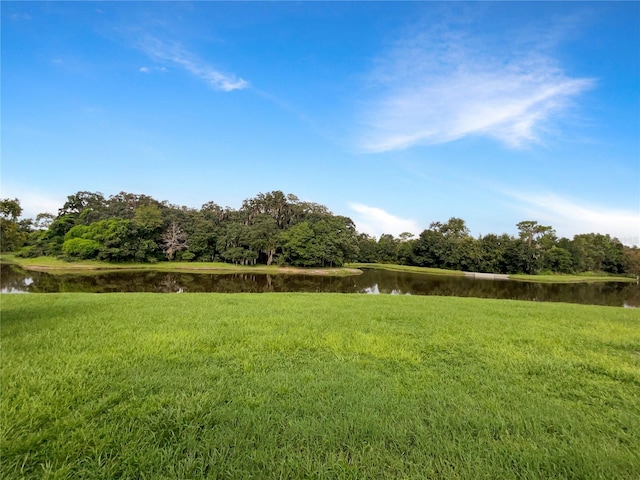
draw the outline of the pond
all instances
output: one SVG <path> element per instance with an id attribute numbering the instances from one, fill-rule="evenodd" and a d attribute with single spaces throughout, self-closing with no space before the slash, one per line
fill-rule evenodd
<path id="1" fill-rule="evenodd" d="M 154 292 L 163 293 L 186 292 L 213 292 L 224 293 L 247 292 L 257 293 L 268 292 L 321 292 L 414 295 L 429 295 L 509 299 L 549 302 L 558 302 L 635 307 L 640 307 L 640 288 L 633 283 L 608 282 L 602 283 L 549 284 L 503 280 L 493 280 L 454 276 L 431 275 L 370 269 L 365 269 L 362 275 L 339 277 L 280 274 L 276 275 L 239 273 L 233 274 L 187 273 L 148 271 L 136 271 L 81 274 L 52 274 L 24 270 L 17 266 L 2 264 L 0 268 L 0 288 L 3 293 L 54 292 Z"/>

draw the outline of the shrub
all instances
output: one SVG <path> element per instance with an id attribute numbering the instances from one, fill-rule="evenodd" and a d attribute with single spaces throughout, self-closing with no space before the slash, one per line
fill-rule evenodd
<path id="1" fill-rule="evenodd" d="M 34 246 L 25 246 L 20 249 L 16 254 L 16 256 L 24 258 L 29 258 L 38 256 L 38 254 Z"/>
<path id="2" fill-rule="evenodd" d="M 81 259 L 86 259 L 95 258 L 100 250 L 101 246 L 97 241 L 80 238 L 72 238 L 65 241 L 62 247 L 64 254 L 71 257 Z"/>
<path id="3" fill-rule="evenodd" d="M 189 251 L 185 251 L 178 254 L 179 255 L 179 259 L 183 261 L 191 261 L 195 258 L 195 254 L 194 253 Z"/>

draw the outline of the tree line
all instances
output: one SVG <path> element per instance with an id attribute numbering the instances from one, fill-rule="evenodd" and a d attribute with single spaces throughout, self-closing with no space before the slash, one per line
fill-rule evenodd
<path id="1" fill-rule="evenodd" d="M 512 274 L 569 273 L 600 272 L 612 274 L 640 273 L 640 249 L 626 247 L 618 240 L 607 235 L 592 233 L 575 235 L 572 239 L 558 238 L 552 227 L 541 225 L 534 221 L 522 221 L 517 224 L 518 236 L 490 234 L 476 238 L 471 236 L 463 219 L 451 218 L 446 223 L 434 222 L 415 239 L 407 233 L 395 238 L 391 235 L 382 235 L 378 240 L 360 233 L 360 262 L 379 262 L 479 272 Z"/>
<path id="2" fill-rule="evenodd" d="M 2 201 L 8 210 L 3 220 L 16 228 L 3 234 L 2 250 L 7 251 L 17 250 L 17 254 L 24 257 L 53 256 L 69 259 L 97 259 L 111 262 L 218 261 L 247 265 L 259 263 L 304 266 L 339 266 L 356 258 L 357 236 L 354 223 L 348 217 L 333 215 L 325 206 L 299 200 L 297 196 L 276 191 L 245 200 L 240 209 L 224 208 L 213 202 L 206 203 L 199 210 L 159 201 L 149 196 L 123 192 L 106 198 L 100 193 L 82 191 L 70 196 L 56 215 L 44 213 L 31 220 L 17 221 L 20 211 L 18 199 Z"/>
<path id="3" fill-rule="evenodd" d="M 244 200 L 238 210 L 209 202 L 196 209 L 174 205 L 148 196 L 123 192 L 107 197 L 100 193 L 81 191 L 69 196 L 57 214 L 43 213 L 32 219 L 22 219 L 19 199 L 0 199 L 0 249 L 23 257 L 52 256 L 69 260 L 96 259 L 110 262 L 219 261 L 243 265 L 272 264 L 311 267 L 340 266 L 347 262 L 386 263 L 492 273 L 578 273 L 590 271 L 616 274 L 639 273 L 640 249 L 627 247 L 608 235 L 593 233 L 575 235 L 572 239 L 558 238 L 553 228 L 534 221 L 523 221 L 517 224 L 518 236 L 492 234 L 472 238 L 464 220 L 454 217 L 445 222 L 435 222 L 417 236 L 407 231 L 396 237 L 386 233 L 377 238 L 358 232 L 351 218 L 333 214 L 323 205 L 299 200 L 295 195 L 274 191 Z"/>

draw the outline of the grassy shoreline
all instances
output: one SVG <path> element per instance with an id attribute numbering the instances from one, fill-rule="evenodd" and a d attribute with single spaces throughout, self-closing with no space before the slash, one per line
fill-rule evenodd
<path id="1" fill-rule="evenodd" d="M 15 264 L 27 270 L 39 271 L 53 274 L 76 273 L 87 274 L 92 272 L 127 271 L 148 271 L 208 273 L 244 273 L 267 274 L 315 275 L 330 276 L 343 276 L 358 275 L 363 272 L 359 269 L 343 267 L 319 268 L 310 268 L 257 265 L 247 266 L 237 265 L 221 262 L 169 262 L 147 263 L 111 263 L 93 260 L 89 260 L 69 262 L 51 257 L 22 258 L 9 254 L 1 254 L 0 262 Z"/>
<path id="2" fill-rule="evenodd" d="M 347 263 L 345 266 L 358 269 L 365 268 L 381 269 L 382 270 L 402 272 L 435 275 L 464 276 L 464 272 L 455 270 L 450 270 L 435 268 L 410 266 L 394 264 L 374 263 Z"/>
<path id="3" fill-rule="evenodd" d="M 637 281 L 635 278 L 594 273 L 586 273 L 584 274 L 555 274 L 543 275 L 509 274 L 508 279 L 517 281 L 547 283 L 555 283 L 622 282 L 632 283 Z M 369 263 L 350 263 L 345 266 L 358 269 L 369 268 L 373 268 L 391 271 L 437 275 L 449 275 L 462 276 L 466 273 L 462 271 L 448 270 L 433 268 L 419 267 L 391 264 Z"/>
<path id="4" fill-rule="evenodd" d="M 219 273 L 242 273 L 341 276 L 361 275 L 363 269 L 371 268 L 389 271 L 434 275 L 457 276 L 464 276 L 466 272 L 460 271 L 392 264 L 370 263 L 347 263 L 343 267 L 325 268 L 307 268 L 258 265 L 248 266 L 236 265 L 220 262 L 169 262 L 147 263 L 125 263 L 119 264 L 90 260 L 70 262 L 51 257 L 21 258 L 11 254 L 0 254 L 0 263 L 12 263 L 28 270 L 47 272 L 53 274 L 76 273 L 89 274 L 93 272 L 126 271 L 138 271 L 147 270 L 166 272 Z M 618 282 L 632 283 L 636 282 L 636 278 L 590 273 L 575 275 L 558 274 L 538 275 L 512 274 L 507 276 L 509 280 L 543 283 L 585 283 Z"/>
<path id="5" fill-rule="evenodd" d="M 595 478 L 637 479 L 640 474 L 640 413 L 637 400 L 640 383 L 640 312 L 606 307 L 461 298 L 376 296 L 333 294 L 173 294 L 58 294 L 2 295 L 0 304 L 2 471 L 6 478 L 270 478 L 544 479 Z"/>
<path id="6" fill-rule="evenodd" d="M 509 275 L 509 279 L 519 281 L 545 283 L 593 283 L 610 282 L 635 283 L 636 279 L 631 277 L 627 277 L 594 273 L 590 273 L 586 274 L 577 274 L 573 275 L 567 274 L 542 274 L 534 275 L 516 274 Z"/>

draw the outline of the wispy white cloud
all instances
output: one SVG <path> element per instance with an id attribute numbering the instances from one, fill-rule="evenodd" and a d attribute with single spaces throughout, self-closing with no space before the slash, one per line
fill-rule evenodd
<path id="1" fill-rule="evenodd" d="M 420 229 L 416 221 L 395 216 L 382 209 L 365 205 L 358 203 L 349 203 L 349 208 L 354 211 L 357 215 L 350 216 L 356 225 L 357 230 L 371 235 L 377 237 L 383 234 L 390 234 L 397 236 L 405 232 L 409 232 L 415 235 L 418 234 Z"/>
<path id="2" fill-rule="evenodd" d="M 48 213 L 57 214 L 58 210 L 64 205 L 66 198 L 62 197 L 30 187 L 21 185 L 2 183 L 1 194 L 1 198 L 18 198 L 23 211 L 21 216 L 25 218 L 34 218 L 40 213 Z"/>
<path id="3" fill-rule="evenodd" d="M 511 38 L 503 38 L 501 42 L 477 35 L 471 36 L 460 30 L 438 28 L 405 38 L 379 59 L 369 79 L 376 93 L 367 102 L 362 114 L 362 127 L 358 142 L 363 151 L 380 152 L 403 149 L 419 144 L 435 144 L 449 142 L 470 135 L 480 135 L 494 138 L 511 148 L 517 148 L 541 140 L 541 135 L 549 126 L 552 119 L 567 108 L 576 96 L 594 86 L 595 80 L 588 78 L 572 78 L 563 71 L 550 53 L 548 40 L 539 46 L 532 42 L 518 42 Z"/>
<path id="4" fill-rule="evenodd" d="M 138 42 L 137 47 L 153 60 L 174 65 L 183 69 L 198 78 L 204 81 L 217 90 L 221 90 L 226 92 L 243 89 L 249 87 L 249 82 L 232 74 L 224 73 L 200 59 L 195 55 L 189 52 L 178 43 L 162 41 L 155 37 L 147 36 L 142 40 Z"/>
<path id="5" fill-rule="evenodd" d="M 28 21 L 32 19 L 32 16 L 28 13 L 23 12 L 19 13 L 11 13 L 9 17 L 13 21 Z"/>
<path id="6" fill-rule="evenodd" d="M 150 73 L 150 71 L 151 71 L 149 67 L 140 67 L 139 70 L 139 72 L 144 73 Z"/>
<path id="7" fill-rule="evenodd" d="M 503 192 L 516 202 L 514 206 L 526 214 L 528 218 L 552 226 L 560 236 L 571 238 L 576 234 L 587 233 L 595 233 L 608 234 L 618 239 L 626 245 L 640 245 L 640 202 L 637 210 L 630 210 L 614 209 L 575 201 L 553 193 L 528 193 L 509 191 Z"/>

